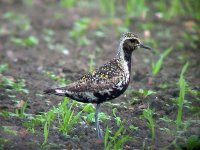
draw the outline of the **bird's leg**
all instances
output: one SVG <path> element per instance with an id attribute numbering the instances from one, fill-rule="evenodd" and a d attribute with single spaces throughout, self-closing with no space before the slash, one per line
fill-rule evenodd
<path id="1" fill-rule="evenodd" d="M 103 136 L 99 125 L 98 114 L 100 106 L 100 104 L 97 104 L 96 107 L 95 117 L 95 121 L 96 131 L 98 139 L 102 140 L 103 142 Z"/>

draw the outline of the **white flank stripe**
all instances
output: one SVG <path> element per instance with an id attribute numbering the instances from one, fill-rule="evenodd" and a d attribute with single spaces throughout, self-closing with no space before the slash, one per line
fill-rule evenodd
<path id="1" fill-rule="evenodd" d="M 56 91 L 55 89 L 56 93 L 64 94 L 66 92 L 64 90 L 56 89 Z"/>

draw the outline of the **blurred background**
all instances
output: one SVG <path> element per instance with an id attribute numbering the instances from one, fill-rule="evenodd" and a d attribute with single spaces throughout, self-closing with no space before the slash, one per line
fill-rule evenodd
<path id="1" fill-rule="evenodd" d="M 129 31 L 138 35 L 143 43 L 153 48 L 151 52 L 141 49 L 134 52 L 133 56 L 131 82 L 130 86 L 125 94 L 111 103 L 106 104 L 102 108 L 105 120 L 100 119 L 104 130 L 109 127 L 110 137 L 119 128 L 123 120 L 127 121 L 124 125 L 125 130 L 119 133 L 121 137 L 131 137 L 135 139 L 118 141 L 123 149 L 160 148 L 187 148 L 193 141 L 198 147 L 199 130 L 199 115 L 200 95 L 199 91 L 200 75 L 200 27 L 200 0 L 149 1 L 145 0 L 81 0 L 77 1 L 73 0 L 0 0 L 0 144 L 0 148 L 24 147 L 35 148 L 45 144 L 61 148 L 92 148 L 96 146 L 90 139 L 94 139 L 94 132 L 89 128 L 93 122 L 88 116 L 93 113 L 93 105 L 86 105 L 92 111 L 83 111 L 85 116 L 81 118 L 68 138 L 60 136 L 60 130 L 55 129 L 58 125 L 55 120 L 50 127 L 49 134 L 45 136 L 45 114 L 64 99 L 56 97 L 44 97 L 41 92 L 48 87 L 63 86 L 75 80 L 85 73 L 90 72 L 115 56 L 120 36 L 124 33 Z M 149 118 L 154 117 L 153 123 L 157 124 L 150 127 L 155 129 L 155 136 L 149 129 L 148 118 L 145 123 L 145 111 L 149 112 Z M 82 104 L 73 104 L 76 113 L 86 106 Z M 114 143 L 110 142 L 110 146 L 118 143 L 116 138 Z M 180 93 L 181 88 L 184 91 L 182 97 Z M 184 122 L 179 122 L 181 117 Z M 179 130 L 174 131 L 175 127 Z"/>

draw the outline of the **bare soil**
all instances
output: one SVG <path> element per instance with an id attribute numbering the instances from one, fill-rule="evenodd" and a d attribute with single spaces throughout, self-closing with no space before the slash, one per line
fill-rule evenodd
<path id="1" fill-rule="evenodd" d="M 93 53 L 97 46 L 102 49 L 95 57 L 95 66 L 96 68 L 115 56 L 117 44 L 120 35 L 116 34 L 114 27 L 106 24 L 100 25 L 105 28 L 105 38 L 95 36 L 94 31 L 98 28 L 96 24 L 102 17 L 96 8 L 84 9 L 79 6 L 69 9 L 64 9 L 59 6 L 38 1 L 32 7 L 17 3 L 0 3 L 0 27 L 4 29 L 0 34 L 0 64 L 5 63 L 9 64 L 9 68 L 3 75 L 16 79 L 24 79 L 29 93 L 27 94 L 16 92 L 17 99 L 27 101 L 28 106 L 25 112 L 34 115 L 49 111 L 52 107 L 57 105 L 64 98 L 53 96 L 37 96 L 45 89 L 52 87 L 58 86 L 58 82 L 54 81 L 41 72 L 45 70 L 51 71 L 71 81 L 75 80 L 82 75 L 88 72 L 88 63 L 89 59 L 87 55 Z M 170 144 L 175 138 L 160 130 L 161 127 L 175 128 L 174 126 L 166 124 L 158 119 L 163 116 L 167 115 L 170 119 L 175 120 L 177 112 L 177 106 L 172 99 L 178 97 L 179 91 L 177 84 L 182 66 L 188 60 L 190 65 L 185 75 L 187 81 L 191 89 L 199 90 L 200 76 L 200 60 L 199 41 L 196 48 L 191 47 L 190 42 L 183 39 L 183 33 L 197 34 L 185 27 L 185 24 L 190 21 L 198 24 L 198 22 L 190 19 L 181 18 L 177 18 L 173 20 L 165 21 L 160 20 L 153 16 L 143 21 L 139 19 L 132 19 L 130 29 L 144 40 L 143 31 L 140 24 L 150 22 L 154 25 L 151 31 L 151 38 L 158 43 L 157 49 L 161 52 L 172 46 L 175 48 L 165 60 L 160 73 L 154 77 L 151 74 L 151 65 L 148 60 L 158 59 L 155 53 L 140 49 L 133 54 L 131 82 L 127 92 L 111 102 L 119 105 L 113 105 L 112 108 L 117 107 L 117 116 L 126 120 L 125 124 L 126 134 L 134 139 L 124 144 L 124 149 L 141 149 L 145 140 L 146 146 L 151 145 L 151 132 L 147 126 L 147 122 L 141 119 L 140 117 L 144 108 L 150 107 L 155 110 L 156 129 L 154 146 L 155 150 L 164 147 Z M 28 119 L 15 117 L 6 117 L 0 116 L 0 126 L 9 126 L 18 133 L 14 135 L 6 133 L 0 128 L 0 139 L 4 138 L 9 141 L 0 148 L 5 149 L 41 149 L 41 144 L 43 141 L 43 130 L 42 126 L 36 126 L 34 134 L 27 132 L 23 124 Z M 75 126 L 68 139 L 52 127 L 50 130 L 48 141 L 49 145 L 46 149 L 102 149 L 102 145 L 95 144 L 96 137 L 93 123 L 86 126 L 79 124 Z M 198 108 L 196 111 L 184 107 L 183 116 L 184 121 L 191 119 L 199 121 L 192 123 L 186 130 L 183 136 L 188 137 L 191 135 L 200 135 L 199 115 L 195 115 L 198 113 L 200 104 L 199 98 L 187 92 L 185 99 Z M 92 22 L 85 34 L 91 42 L 88 45 L 80 46 L 70 38 L 69 32 L 73 27 L 74 22 L 83 17 L 88 17 L 92 18 Z M 12 11 L 16 13 L 25 15 L 30 21 L 30 29 L 26 31 L 20 29 L 18 24 L 3 18 L 3 14 L 8 11 Z M 53 40 L 65 46 L 69 53 L 67 56 L 61 52 L 54 50 L 50 50 L 44 39 L 44 30 L 48 28 L 54 31 Z M 17 103 L 12 100 L 6 92 L 5 87 L 0 87 L 0 111 L 10 111 L 15 112 L 14 107 Z M 17 45 L 9 40 L 13 37 L 26 37 L 29 35 L 34 35 L 39 39 L 39 43 L 34 46 L 21 46 Z M 135 96 L 134 92 L 140 89 L 149 89 L 157 93 L 146 97 L 140 97 L 138 102 L 131 102 Z M 115 132 L 118 128 L 113 118 L 100 123 L 104 132 L 107 126 L 112 127 Z M 111 116 L 113 116 L 112 110 L 108 104 L 101 105 L 101 111 Z M 131 131 L 128 125 L 133 125 L 138 127 L 138 131 Z M 55 18 L 55 13 L 60 13 L 65 17 L 59 18 Z M 183 43 L 183 48 L 178 48 L 177 42 Z M 165 31 L 170 33 L 160 35 L 156 33 Z M 160 84 L 167 84 L 168 88 L 161 88 Z M 117 17 L 118 23 L 122 22 L 122 18 Z M 185 141 L 177 141 L 182 145 Z M 49 143 L 54 143 L 58 146 L 53 146 Z M 154 44 L 149 46 L 154 48 Z"/>

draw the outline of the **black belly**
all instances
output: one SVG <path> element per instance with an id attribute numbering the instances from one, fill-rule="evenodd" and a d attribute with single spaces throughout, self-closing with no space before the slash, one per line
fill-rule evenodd
<path id="1" fill-rule="evenodd" d="M 112 89 L 113 90 L 108 93 L 103 93 L 105 94 L 97 93 L 99 92 L 94 93 L 94 96 L 98 98 L 97 102 L 95 103 L 102 103 L 106 101 L 108 101 L 114 99 L 118 97 L 122 94 L 124 93 L 128 86 L 128 84 L 124 84 L 122 88 L 122 89 L 116 87 Z"/>

